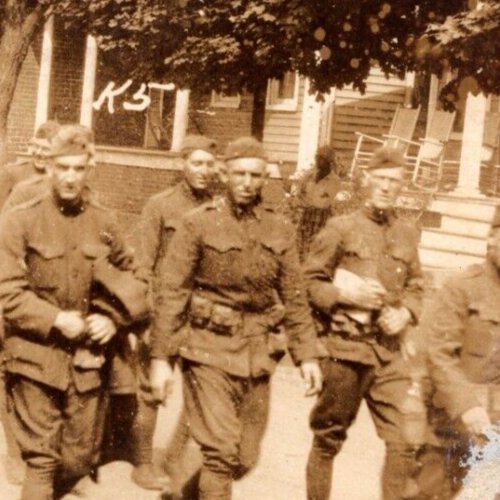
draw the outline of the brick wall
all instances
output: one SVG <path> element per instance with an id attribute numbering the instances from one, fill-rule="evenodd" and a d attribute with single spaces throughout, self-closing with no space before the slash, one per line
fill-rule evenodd
<path id="1" fill-rule="evenodd" d="M 29 50 L 20 73 L 14 95 L 8 119 L 8 153 L 12 159 L 17 151 L 25 151 L 28 141 L 32 136 L 34 131 L 37 99 L 37 93 L 41 51 L 41 44 L 42 34 L 36 37 Z"/>

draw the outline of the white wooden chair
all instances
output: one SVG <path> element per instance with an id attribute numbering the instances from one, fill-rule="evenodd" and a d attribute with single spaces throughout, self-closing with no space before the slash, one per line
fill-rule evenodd
<path id="1" fill-rule="evenodd" d="M 414 155 L 406 155 L 409 164 L 413 165 L 413 169 L 411 177 L 411 182 L 414 187 L 421 190 L 431 192 L 437 191 L 443 172 L 443 166 L 447 144 L 450 138 L 456 113 L 439 110 L 435 110 L 432 115 L 425 139 L 421 137 L 418 142 L 416 141 L 401 139 L 408 147 L 415 146 L 417 153 Z"/>
<path id="2" fill-rule="evenodd" d="M 407 151 L 415 129 L 420 111 L 420 106 L 416 108 L 406 108 L 398 105 L 395 111 L 388 134 L 377 137 L 359 132 L 355 132 L 356 136 L 358 137 L 351 165 L 351 176 L 355 169 L 364 166 L 369 162 L 374 150 L 381 146 L 386 145 L 401 148 L 403 153 Z"/>

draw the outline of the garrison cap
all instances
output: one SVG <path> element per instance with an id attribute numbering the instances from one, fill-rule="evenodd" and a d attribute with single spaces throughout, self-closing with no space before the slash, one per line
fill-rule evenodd
<path id="1" fill-rule="evenodd" d="M 92 130 L 85 126 L 78 124 L 70 124 L 66 125 L 62 125 L 52 140 L 49 155 L 51 157 L 87 154 L 92 158 L 94 154 L 94 135 Z"/>
<path id="2" fill-rule="evenodd" d="M 394 147 L 383 146 L 376 149 L 374 152 L 367 165 L 361 168 L 365 170 L 369 170 L 383 168 L 393 168 L 404 167 L 406 163 L 404 156 L 401 150 Z"/>
<path id="3" fill-rule="evenodd" d="M 44 140 L 50 142 L 60 129 L 61 125 L 57 122 L 53 120 L 49 120 L 38 127 L 33 137 L 29 143 L 34 143 L 40 140 Z"/>
<path id="4" fill-rule="evenodd" d="M 267 156 L 264 150 L 262 143 L 253 137 L 247 137 L 243 136 L 229 143 L 225 152 L 224 159 L 227 161 L 240 158 L 259 158 L 267 161 Z"/>
<path id="5" fill-rule="evenodd" d="M 217 146 L 216 140 L 202 135 L 193 135 L 187 135 L 182 142 L 180 150 L 182 156 L 187 156 L 192 152 L 196 150 L 201 150 L 215 155 Z"/>

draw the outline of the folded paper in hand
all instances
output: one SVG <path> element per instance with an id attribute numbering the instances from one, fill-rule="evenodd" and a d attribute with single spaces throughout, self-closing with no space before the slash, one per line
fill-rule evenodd
<path id="1" fill-rule="evenodd" d="M 337 268 L 333 280 L 334 286 L 341 289 L 350 289 L 365 283 L 368 280 L 352 272 L 342 268 Z M 366 325 L 371 323 L 372 315 L 372 311 L 362 309 L 355 307 L 345 307 L 343 309 L 348 317 L 361 324 Z"/>

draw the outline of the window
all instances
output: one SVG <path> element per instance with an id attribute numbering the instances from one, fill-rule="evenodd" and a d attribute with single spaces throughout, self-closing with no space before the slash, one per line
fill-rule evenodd
<path id="1" fill-rule="evenodd" d="M 212 91 L 211 95 L 211 99 L 210 106 L 214 107 L 225 108 L 232 108 L 236 109 L 240 107 L 241 97 L 239 93 L 231 94 L 226 94 L 222 92 L 218 92 Z"/>
<path id="2" fill-rule="evenodd" d="M 171 84 L 162 82 L 140 82 L 128 79 L 124 70 L 120 67 L 116 57 L 112 57 L 108 53 L 98 51 L 92 121 L 96 139 L 98 145 L 169 150 L 171 146 L 173 120 L 175 105 L 175 86 Z"/>
<path id="3" fill-rule="evenodd" d="M 296 111 L 298 103 L 299 77 L 296 72 L 286 72 L 281 79 L 270 79 L 268 83 L 266 109 L 288 111 Z"/>

